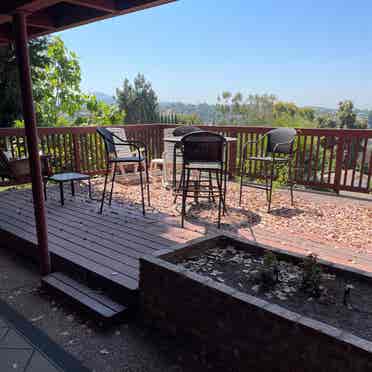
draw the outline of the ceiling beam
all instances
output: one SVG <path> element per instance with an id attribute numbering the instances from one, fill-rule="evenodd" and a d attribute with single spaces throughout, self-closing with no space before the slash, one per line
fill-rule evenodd
<path id="1" fill-rule="evenodd" d="M 114 0 L 63 0 L 66 2 L 77 5 L 98 10 L 103 11 L 110 13 L 114 13 L 117 10 L 116 5 L 116 1 Z"/>
<path id="2" fill-rule="evenodd" d="M 55 23 L 51 17 L 44 13 L 38 12 L 40 13 L 35 13 L 31 15 L 27 18 L 27 25 L 48 30 L 52 30 L 56 29 L 56 27 Z"/>
<path id="3" fill-rule="evenodd" d="M 8 2 L 5 4 L 1 4 L 0 7 L 0 14 L 12 14 L 19 10 L 30 12 L 34 12 L 39 10 L 53 5 L 62 1 L 63 0 L 13 0 L 12 2 Z"/>

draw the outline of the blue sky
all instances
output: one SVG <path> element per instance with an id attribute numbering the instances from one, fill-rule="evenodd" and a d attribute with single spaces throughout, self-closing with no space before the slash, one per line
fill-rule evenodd
<path id="1" fill-rule="evenodd" d="M 60 34 L 68 47 L 79 55 L 82 67 L 84 89 L 88 91 L 100 91 L 112 95 L 126 77 L 132 79 L 140 71 L 153 83 L 161 101 L 205 102 L 214 103 L 218 94 L 225 90 L 244 93 L 273 93 L 283 100 L 295 102 L 300 105 L 319 105 L 335 107 L 341 99 L 352 99 L 358 107 L 372 108 L 372 2 L 365 0 L 346 1 L 342 0 L 281 0 L 263 0 L 259 1 L 239 0 L 180 0 L 174 3 L 66 31 Z"/>

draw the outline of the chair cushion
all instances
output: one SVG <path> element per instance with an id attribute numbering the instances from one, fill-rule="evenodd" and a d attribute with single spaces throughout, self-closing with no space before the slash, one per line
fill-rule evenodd
<path id="1" fill-rule="evenodd" d="M 134 156 L 130 157 L 122 157 L 112 158 L 109 160 L 111 163 L 128 162 L 128 163 L 133 162 L 141 162 L 145 160 L 144 157 L 140 156 Z"/>
<path id="2" fill-rule="evenodd" d="M 248 157 L 247 160 L 260 161 L 268 162 L 272 162 L 273 161 L 273 157 L 268 156 L 264 157 L 266 156 L 259 157 L 261 156 L 251 156 L 253 157 Z M 278 157 L 274 159 L 276 160 L 274 161 L 279 162 L 288 162 L 289 160 L 289 158 L 280 158 Z"/>
<path id="3" fill-rule="evenodd" d="M 187 168 L 192 169 L 197 169 L 216 170 L 220 170 L 221 168 L 221 163 L 217 162 L 199 162 L 201 163 L 195 162 L 191 162 L 186 165 Z"/>

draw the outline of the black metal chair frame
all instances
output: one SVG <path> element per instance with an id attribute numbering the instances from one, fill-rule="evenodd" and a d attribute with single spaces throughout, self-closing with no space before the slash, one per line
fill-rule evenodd
<path id="1" fill-rule="evenodd" d="M 272 194 L 273 183 L 275 175 L 275 171 L 279 165 L 288 165 L 288 183 L 290 188 L 291 204 L 293 207 L 294 203 L 293 187 L 295 183 L 293 177 L 293 168 L 292 166 L 293 156 L 295 152 L 294 145 L 296 134 L 296 132 L 293 128 L 293 137 L 290 141 L 286 142 L 275 143 L 273 147 L 270 141 L 270 135 L 283 129 L 290 129 L 288 128 L 278 128 L 271 130 L 261 136 L 255 141 L 248 141 L 243 147 L 240 162 L 240 182 L 239 205 L 242 203 L 242 194 L 243 186 L 256 188 L 266 190 L 266 197 L 268 204 L 268 214 L 271 210 Z M 264 163 L 265 180 L 264 184 L 243 181 L 245 177 L 250 177 L 250 175 L 245 172 L 247 161 L 255 161 Z M 266 148 L 265 155 L 261 156 L 247 156 L 248 146 L 255 144 L 257 145 L 264 142 L 266 138 L 268 142 Z M 289 151 L 281 151 L 281 147 L 287 147 Z M 268 167 L 270 164 L 270 172 L 268 172 Z M 284 158 L 283 155 L 287 155 Z"/>
<path id="2" fill-rule="evenodd" d="M 183 160 L 181 176 L 179 186 L 176 192 L 175 201 L 178 195 L 182 196 L 181 225 L 184 228 L 184 221 L 186 213 L 186 199 L 192 197 L 195 199 L 203 198 L 215 201 L 216 193 L 219 199 L 218 206 L 218 229 L 221 225 L 221 212 L 225 214 L 225 207 L 227 164 L 227 143 L 225 138 L 221 135 L 212 132 L 201 131 L 188 134 L 183 137 L 178 147 L 181 151 L 183 156 Z M 221 151 L 220 157 L 214 160 L 196 159 L 189 159 L 187 156 L 187 146 L 196 143 L 188 142 L 191 137 L 206 136 L 205 135 L 217 138 L 215 142 L 216 146 L 220 141 Z M 194 187 L 190 187 L 190 176 L 192 171 L 198 172 L 198 177 L 193 181 Z M 213 186 L 212 173 L 215 174 L 217 186 Z M 202 141 L 197 141 L 198 145 L 209 144 L 212 142 Z M 207 172 L 209 176 L 203 180 L 202 173 Z"/>
<path id="3" fill-rule="evenodd" d="M 103 139 L 105 147 L 107 167 L 105 178 L 103 194 L 101 200 L 100 213 L 102 215 L 107 187 L 108 179 L 112 165 L 114 164 L 109 201 L 110 207 L 112 203 L 112 197 L 114 186 L 115 178 L 117 171 L 117 164 L 138 164 L 139 171 L 142 203 L 142 211 L 145 216 L 145 199 L 142 164 L 145 163 L 146 185 L 148 204 L 150 207 L 150 190 L 149 185 L 148 162 L 148 156 L 147 147 L 142 141 L 124 140 L 110 131 L 106 128 L 97 128 L 97 131 Z M 137 156 L 121 158 L 117 156 L 116 146 L 120 146 L 125 145 L 135 149 L 134 153 L 139 154 Z M 143 157 L 141 152 L 144 152 Z"/>

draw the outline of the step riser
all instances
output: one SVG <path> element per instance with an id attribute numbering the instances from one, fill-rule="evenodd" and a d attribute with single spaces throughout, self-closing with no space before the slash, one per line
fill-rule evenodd
<path id="1" fill-rule="evenodd" d="M 125 305 L 129 305 L 134 307 L 138 306 L 139 294 L 138 290 L 132 290 L 122 286 L 117 283 L 106 278 L 98 274 L 92 272 L 81 266 L 75 264 L 56 255 L 51 253 L 52 270 L 67 273 L 69 276 L 85 283 L 91 287 L 102 289 L 108 296 L 117 302 Z"/>
<path id="2" fill-rule="evenodd" d="M 41 282 L 44 289 L 62 298 L 75 308 L 83 311 L 106 326 L 110 325 L 130 319 L 134 313 L 132 308 L 116 303 L 106 295 L 95 291 L 65 274 L 59 273 L 53 273 L 43 278 Z"/>

